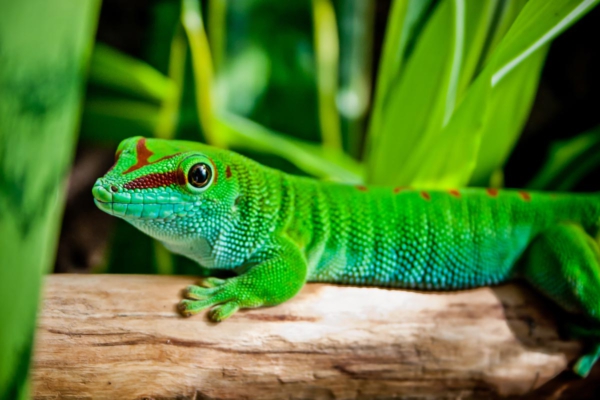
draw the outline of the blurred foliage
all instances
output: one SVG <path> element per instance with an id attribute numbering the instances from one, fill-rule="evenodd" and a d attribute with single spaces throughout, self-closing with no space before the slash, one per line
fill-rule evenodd
<path id="1" fill-rule="evenodd" d="M 86 67 L 90 55 L 100 2 L 95 0 L 80 1 L 75 4 L 67 0 L 34 0 L 26 2 L 1 1 L 0 16 L 0 399 L 29 399 L 28 372 L 36 326 L 35 319 L 42 276 L 51 266 L 56 254 L 56 247 L 64 203 L 66 180 L 76 141 L 77 125 L 83 91 Z"/>
<path id="2" fill-rule="evenodd" d="M 592 172 L 600 168 L 600 126 L 599 126 L 590 131 L 571 139 L 554 143 L 551 149 L 546 163 L 535 178 L 528 185 L 531 189 L 540 190 L 569 191 L 573 189 L 577 183 Z"/>

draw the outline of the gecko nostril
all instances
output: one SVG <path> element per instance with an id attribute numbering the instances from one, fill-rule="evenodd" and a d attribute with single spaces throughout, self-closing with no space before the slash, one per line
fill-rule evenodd
<path id="1" fill-rule="evenodd" d="M 119 191 L 118 187 L 114 185 L 110 185 L 112 186 L 110 188 L 111 192 L 116 193 Z"/>

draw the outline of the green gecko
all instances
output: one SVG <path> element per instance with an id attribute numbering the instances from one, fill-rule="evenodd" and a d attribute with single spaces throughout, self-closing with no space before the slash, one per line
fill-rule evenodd
<path id="1" fill-rule="evenodd" d="M 346 185 L 290 175 L 261 165 L 236 153 L 198 143 L 133 137 L 123 141 L 117 149 L 115 165 L 93 187 L 95 202 L 101 210 L 124 219 L 142 231 L 160 241 L 171 251 L 189 257 L 205 267 L 232 270 L 238 275 L 229 279 L 206 278 L 200 286 L 189 286 L 178 308 L 187 317 L 210 307 L 209 317 L 215 321 L 225 320 L 240 309 L 276 305 L 292 298 L 307 281 L 431 290 L 457 290 L 497 284 L 515 278 L 525 280 L 568 312 L 581 315 L 596 327 L 600 326 L 600 253 L 596 236 L 600 229 L 600 194 L 555 194 L 493 189 L 427 190 Z M 582 376 L 586 375 L 600 355 L 600 344 L 575 364 L 574 370 Z M 597 340 L 600 334 L 585 330 Z"/>

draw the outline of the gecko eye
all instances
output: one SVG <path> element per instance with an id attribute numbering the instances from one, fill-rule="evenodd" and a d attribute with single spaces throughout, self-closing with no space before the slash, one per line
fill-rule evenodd
<path id="1" fill-rule="evenodd" d="M 207 164 L 203 163 L 194 164 L 190 169 L 188 173 L 188 182 L 193 186 L 197 188 L 202 188 L 206 186 L 211 180 L 212 172 L 210 168 Z"/>

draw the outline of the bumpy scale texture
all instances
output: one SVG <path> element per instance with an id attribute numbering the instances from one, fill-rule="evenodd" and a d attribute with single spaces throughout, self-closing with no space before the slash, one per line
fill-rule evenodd
<path id="1" fill-rule="evenodd" d="M 97 206 L 110 214 L 123 218 L 141 230 L 164 243 L 166 248 L 195 260 L 205 267 L 234 270 L 238 276 L 224 280 L 208 277 L 201 286 L 190 286 L 179 308 L 185 316 L 210 308 L 212 319 L 219 321 L 230 316 L 240 308 L 279 304 L 293 297 L 307 281 L 442 290 L 462 289 L 499 283 L 514 278 L 524 279 L 569 312 L 582 314 L 591 322 L 600 324 L 600 253 L 596 239 L 600 222 L 600 195 L 557 194 L 488 189 L 466 189 L 441 191 L 344 185 L 288 175 L 261 165 L 235 153 L 192 142 L 172 141 L 135 137 L 123 141 L 117 150 L 115 166 L 96 182 L 93 192 Z M 583 376 L 587 373 L 600 354 L 600 345 L 576 364 L 575 370 Z M 189 173 L 193 165 L 203 164 L 211 173 L 206 182 L 195 182 Z"/>

